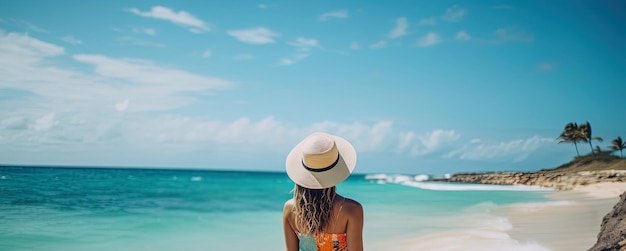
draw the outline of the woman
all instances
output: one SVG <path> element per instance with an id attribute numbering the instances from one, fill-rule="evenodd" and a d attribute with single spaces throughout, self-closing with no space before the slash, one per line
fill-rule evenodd
<path id="1" fill-rule="evenodd" d="M 363 208 L 358 202 L 340 195 L 336 193 L 336 185 L 347 179 L 352 172 L 356 164 L 356 151 L 348 141 L 340 137 L 323 133 L 315 133 L 310 135 L 293 148 L 286 159 L 286 170 L 289 177 L 295 183 L 294 198 L 285 203 L 283 211 L 283 225 L 287 251 L 346 251 L 363 251 L 362 233 L 363 227 Z"/>

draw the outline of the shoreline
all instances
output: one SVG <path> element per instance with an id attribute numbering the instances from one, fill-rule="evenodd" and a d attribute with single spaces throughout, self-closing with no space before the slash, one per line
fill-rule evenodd
<path id="1" fill-rule="evenodd" d="M 626 192 L 626 182 L 601 182 L 588 185 L 581 185 L 573 187 L 569 190 L 556 190 L 545 195 L 547 201 L 532 203 L 516 203 L 508 205 L 489 207 L 483 212 L 456 220 L 463 222 L 460 228 L 411 237 L 403 241 L 396 241 L 396 246 L 401 250 L 502 250 L 547 251 L 588 250 L 596 243 L 604 216 L 610 211 L 619 200 L 620 194 Z"/>
<path id="2" fill-rule="evenodd" d="M 603 218 L 614 206 L 619 200 L 619 196 L 626 191 L 626 182 L 601 182 L 588 185 L 577 185 L 570 190 L 556 191 L 547 195 L 551 203 L 533 208 L 520 209 L 512 207 L 505 210 L 504 214 L 507 215 L 513 227 L 510 232 L 510 237 L 522 243 L 530 243 L 535 242 L 551 251 L 582 250 L 589 250 L 597 241 L 598 234 L 601 229 Z"/>

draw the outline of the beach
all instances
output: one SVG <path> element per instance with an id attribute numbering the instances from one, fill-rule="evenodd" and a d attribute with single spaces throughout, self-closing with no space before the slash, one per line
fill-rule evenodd
<path id="1" fill-rule="evenodd" d="M 532 203 L 517 203 L 497 208 L 486 209 L 485 214 L 476 216 L 472 219 L 463 219 L 467 225 L 467 229 L 449 231 L 419 236 L 405 243 L 402 250 L 515 250 L 536 251 L 587 250 L 595 244 L 602 219 L 613 207 L 618 200 L 620 194 L 626 191 L 626 183 L 604 182 L 590 185 L 578 186 L 569 191 L 557 191 L 546 195 L 550 200 L 546 202 Z M 481 226 L 478 222 L 488 223 Z"/>

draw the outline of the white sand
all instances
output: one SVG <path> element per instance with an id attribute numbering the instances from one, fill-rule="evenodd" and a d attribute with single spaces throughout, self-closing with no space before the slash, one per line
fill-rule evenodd
<path id="1" fill-rule="evenodd" d="M 578 186 L 574 188 L 574 191 L 582 192 L 586 196 L 588 197 L 601 199 L 608 198 L 618 198 L 626 189 L 626 182 L 602 182 L 604 183 L 599 183 L 583 186 Z"/>
<path id="2" fill-rule="evenodd" d="M 579 186 L 571 191 L 561 191 L 548 195 L 553 201 L 533 208 L 511 207 L 506 213 L 514 228 L 510 232 L 511 238 L 522 242 L 529 241 L 534 241 L 551 250 L 557 251 L 564 250 L 587 250 L 595 244 L 603 217 L 609 212 L 618 201 L 620 195 L 626 191 L 626 182 L 616 183 L 607 182 L 583 186 Z"/>
<path id="3" fill-rule="evenodd" d="M 619 199 L 619 195 L 626 191 L 626 182 L 621 183 L 602 183 L 577 187 L 572 191 L 561 191 L 549 194 L 550 201 L 538 203 L 523 203 L 494 208 L 483 214 L 478 214 L 469 219 L 461 219 L 467 223 L 468 228 L 441 232 L 413 238 L 404 242 L 395 241 L 396 250 L 499 250 L 532 251 L 588 250 L 596 241 L 602 219 L 613 207 Z"/>

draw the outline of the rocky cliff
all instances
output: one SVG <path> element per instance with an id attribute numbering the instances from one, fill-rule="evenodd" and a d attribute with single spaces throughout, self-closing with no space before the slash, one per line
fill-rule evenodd
<path id="1" fill-rule="evenodd" d="M 626 251 L 626 191 L 620 197 L 619 201 L 607 215 L 603 219 L 601 225 L 601 229 L 598 235 L 598 239 L 596 243 L 589 251 L 607 251 L 612 250 Z"/>

